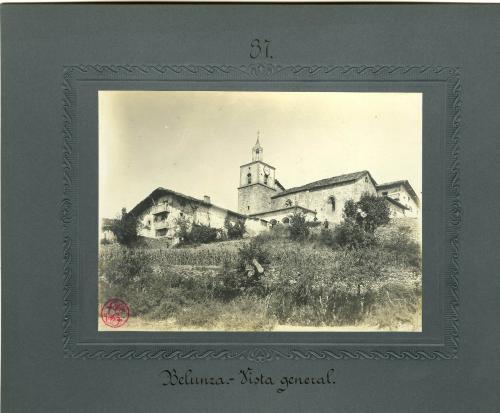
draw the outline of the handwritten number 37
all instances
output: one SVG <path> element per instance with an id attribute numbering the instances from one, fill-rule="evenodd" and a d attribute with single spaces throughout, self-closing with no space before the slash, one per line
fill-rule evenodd
<path id="1" fill-rule="evenodd" d="M 250 44 L 251 48 L 250 53 L 250 58 L 255 59 L 259 57 L 269 58 L 273 58 L 271 57 L 269 48 L 271 41 L 267 40 L 253 39 Z"/>

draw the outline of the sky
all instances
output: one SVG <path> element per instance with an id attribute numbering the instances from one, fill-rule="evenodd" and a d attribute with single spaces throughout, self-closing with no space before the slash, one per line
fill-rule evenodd
<path id="1" fill-rule="evenodd" d="M 367 169 L 378 183 L 403 179 L 407 179 L 421 199 L 422 173 L 422 97 L 421 93 L 323 92 L 232 92 L 210 91 L 99 91 L 99 218 L 117 216 L 123 206 L 129 210 L 159 186 L 199 198 L 209 195 L 213 204 L 237 211 L 237 188 L 239 184 L 239 166 L 251 162 L 251 151 L 258 133 L 264 150 L 263 160 L 276 168 L 276 178 L 287 188 L 338 175 Z"/>

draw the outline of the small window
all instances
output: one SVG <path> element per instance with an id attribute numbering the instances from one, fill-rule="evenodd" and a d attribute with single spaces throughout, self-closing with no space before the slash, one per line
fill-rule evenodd
<path id="1" fill-rule="evenodd" d="M 368 178 L 369 177 L 365 176 L 365 182 L 368 182 Z"/>
<path id="2" fill-rule="evenodd" d="M 267 186 L 268 182 L 268 175 L 264 175 L 264 184 L 266 184 Z"/>
<path id="3" fill-rule="evenodd" d="M 251 173 L 248 173 L 247 176 L 247 183 L 250 184 L 252 180 Z"/>
<path id="4" fill-rule="evenodd" d="M 290 220 L 288 217 L 284 217 L 282 220 L 283 223 L 285 224 L 289 224 Z"/>
<path id="5" fill-rule="evenodd" d="M 331 204 L 331 208 L 332 212 L 335 212 L 336 206 L 336 201 L 334 196 L 330 196 L 329 199 L 329 203 Z"/>
<path id="6" fill-rule="evenodd" d="M 247 211 L 251 210 L 250 209 L 250 206 L 247 206 Z"/>
<path id="7" fill-rule="evenodd" d="M 285 206 L 287 207 L 291 207 L 292 205 L 292 201 L 291 199 L 287 199 L 285 202 Z"/>
<path id="8" fill-rule="evenodd" d="M 270 221 L 270 225 L 273 227 L 277 224 L 277 220 L 275 219 L 271 219 Z"/>
<path id="9" fill-rule="evenodd" d="M 161 229 L 156 230 L 156 237 L 163 237 L 167 235 L 167 229 L 165 228 Z"/>
<path id="10" fill-rule="evenodd" d="M 183 217 L 184 215 L 184 213 L 182 212 L 180 212 L 180 217 Z"/>

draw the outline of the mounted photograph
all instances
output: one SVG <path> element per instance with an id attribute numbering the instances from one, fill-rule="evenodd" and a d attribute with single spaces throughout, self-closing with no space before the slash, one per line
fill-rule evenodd
<path id="1" fill-rule="evenodd" d="M 99 196 L 98 331 L 259 331 L 422 332 L 422 93 L 384 92 L 178 91 L 100 91 L 98 96 L 99 134 Z"/>

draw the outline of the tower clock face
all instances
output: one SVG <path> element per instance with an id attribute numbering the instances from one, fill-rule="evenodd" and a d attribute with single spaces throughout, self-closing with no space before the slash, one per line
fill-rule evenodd
<path id="1" fill-rule="evenodd" d="M 266 166 L 264 168 L 264 173 L 265 175 L 269 175 L 270 173 L 270 168 Z"/>

